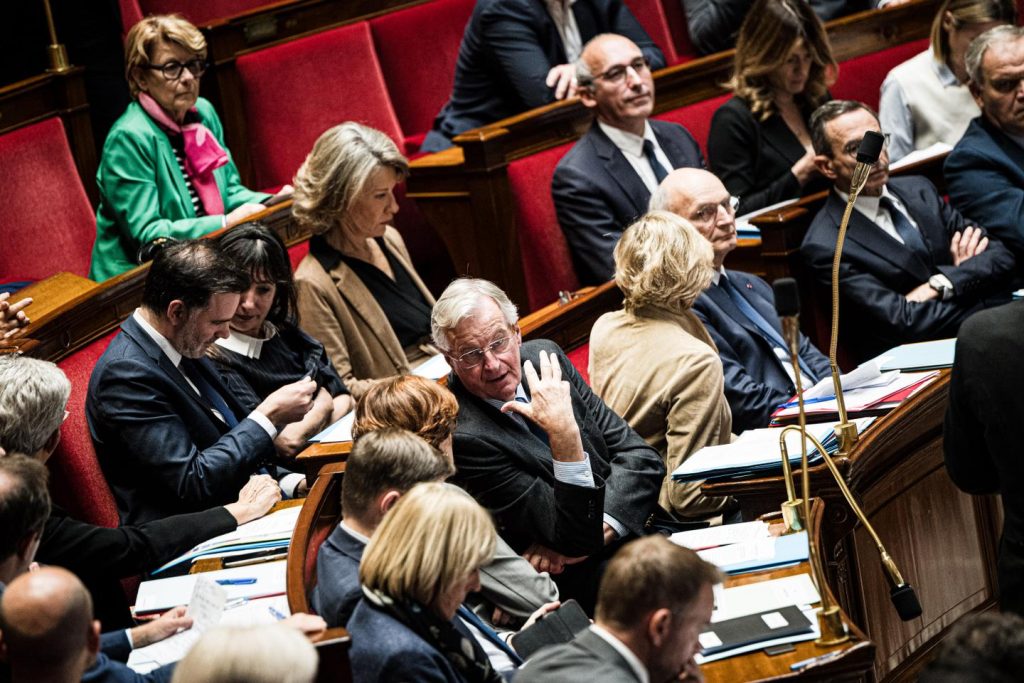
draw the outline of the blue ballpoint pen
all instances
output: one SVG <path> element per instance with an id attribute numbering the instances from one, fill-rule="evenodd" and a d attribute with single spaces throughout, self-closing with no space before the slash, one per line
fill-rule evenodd
<path id="1" fill-rule="evenodd" d="M 249 577 L 249 578 L 220 579 L 216 580 L 217 584 L 224 586 L 247 585 L 251 585 L 256 583 L 258 579 Z"/>

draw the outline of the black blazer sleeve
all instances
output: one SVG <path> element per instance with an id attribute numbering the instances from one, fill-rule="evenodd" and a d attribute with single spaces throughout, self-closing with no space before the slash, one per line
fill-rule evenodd
<path id="1" fill-rule="evenodd" d="M 712 169 L 732 195 L 740 197 L 741 203 L 738 213 L 746 213 L 801 195 L 801 185 L 781 158 L 774 159 L 774 163 L 764 163 L 765 145 L 761 125 L 742 101 L 734 97 L 721 106 L 714 114 L 708 138 L 708 153 Z"/>
<path id="2" fill-rule="evenodd" d="M 974 342 L 973 336 L 961 334 L 956 346 L 954 364 L 950 380 L 949 399 L 944 426 L 943 444 L 945 464 L 950 478 L 963 491 L 974 494 L 989 494 L 1000 492 L 1000 473 L 989 449 L 985 436 L 985 428 L 976 410 L 992 410 L 992 402 L 985 394 L 984 385 L 988 375 L 991 361 L 985 348 L 979 348 Z"/>
<path id="3" fill-rule="evenodd" d="M 609 28 L 605 31 L 625 36 L 636 44 L 650 63 L 650 68 L 654 70 L 664 68 L 666 63 L 662 50 L 655 44 L 625 4 L 617 0 L 613 0 L 608 3 L 609 21 Z M 589 39 L 582 36 L 584 43 Z"/>
<path id="4" fill-rule="evenodd" d="M 101 634 L 100 648 L 101 652 L 112 660 L 117 662 L 126 663 L 130 655 L 132 648 L 125 630 L 121 629 L 116 631 L 106 632 Z"/>
<path id="5" fill-rule="evenodd" d="M 704 55 L 726 50 L 735 46 L 736 35 L 753 0 L 681 0 L 690 37 L 699 54 Z"/>
<path id="6" fill-rule="evenodd" d="M 527 109 L 539 107 L 554 101 L 553 91 L 546 85 L 546 77 L 553 65 L 538 39 L 537 31 L 543 29 L 534 24 L 528 14 L 511 11 L 502 4 L 482 16 L 480 26 L 483 40 L 490 46 L 493 56 L 515 93 Z"/>
<path id="7" fill-rule="evenodd" d="M 625 226 L 620 225 L 610 205 L 602 200 L 603 192 L 593 184 L 593 177 L 583 168 L 575 164 L 562 163 L 557 167 L 553 177 L 551 189 L 557 217 L 582 282 L 594 285 L 609 281 L 614 275 L 613 250 Z"/>
<path id="8" fill-rule="evenodd" d="M 222 506 L 201 512 L 179 515 L 137 525 L 110 528 L 93 525 L 72 518 L 60 511 L 55 511 L 46 522 L 37 558 L 42 563 L 65 567 L 80 577 L 123 578 L 150 571 L 188 550 L 202 541 L 234 530 L 237 526 L 234 517 Z"/>

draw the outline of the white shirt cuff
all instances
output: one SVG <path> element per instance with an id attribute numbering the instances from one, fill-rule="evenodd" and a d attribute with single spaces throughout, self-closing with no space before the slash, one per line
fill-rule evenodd
<path id="1" fill-rule="evenodd" d="M 628 533 L 628 531 L 624 525 L 616 519 L 608 514 L 606 512 L 603 516 L 603 521 L 609 525 L 616 533 L 619 538 L 625 537 Z"/>
<path id="2" fill-rule="evenodd" d="M 131 629 L 125 629 L 125 632 L 128 643 L 131 650 L 134 650 L 135 648 L 133 640 L 131 633 Z"/>
<path id="3" fill-rule="evenodd" d="M 283 496 L 287 499 L 291 499 L 295 497 L 295 491 L 301 482 L 305 479 L 305 475 L 298 473 L 288 473 L 279 480 L 279 485 L 282 491 Z"/>
<path id="4" fill-rule="evenodd" d="M 271 439 L 273 439 L 278 435 L 278 430 L 268 418 L 257 410 L 253 410 L 248 416 L 248 418 L 253 420 L 263 428 Z"/>
<path id="5" fill-rule="evenodd" d="M 557 460 L 553 460 L 553 470 L 555 478 L 559 481 L 583 487 L 593 488 L 595 486 L 588 453 L 584 452 L 584 459 L 581 461 L 565 462 Z"/>

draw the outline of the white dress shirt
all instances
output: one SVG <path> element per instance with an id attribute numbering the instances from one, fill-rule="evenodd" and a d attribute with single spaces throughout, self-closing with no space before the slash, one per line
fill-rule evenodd
<path id="1" fill-rule="evenodd" d="M 545 4 L 562 40 L 568 63 L 574 63 L 582 53 L 582 40 L 572 7 L 576 0 L 545 0 Z"/>
<path id="2" fill-rule="evenodd" d="M 650 140 L 653 144 L 655 157 L 668 173 L 675 169 L 660 145 L 649 122 L 645 122 L 644 134 L 642 137 L 598 121 L 600 128 L 620 151 L 638 175 L 651 194 L 657 189 L 658 183 L 650 163 L 643 152 L 644 140 Z"/>

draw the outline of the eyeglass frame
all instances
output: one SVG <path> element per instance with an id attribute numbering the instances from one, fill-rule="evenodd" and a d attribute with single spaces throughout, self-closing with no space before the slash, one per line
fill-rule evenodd
<path id="1" fill-rule="evenodd" d="M 719 209 L 725 209 L 729 215 L 735 216 L 740 204 L 740 197 L 731 195 L 725 199 L 712 205 L 703 205 L 696 213 L 696 217 L 689 220 L 697 222 L 703 225 L 709 225 L 717 218 Z M 712 206 L 714 213 L 702 218 L 699 214 L 707 210 L 712 210 Z"/>
<path id="2" fill-rule="evenodd" d="M 650 70 L 650 60 L 645 56 L 641 56 L 636 58 L 626 65 L 619 64 L 612 67 L 599 74 L 593 76 L 593 80 L 603 80 L 609 83 L 614 84 L 622 82 L 630 68 L 639 76 L 644 71 Z M 621 73 L 614 73 L 617 69 L 621 69 Z"/>
<path id="3" fill-rule="evenodd" d="M 507 351 L 511 342 L 519 336 L 520 331 L 517 325 L 513 325 L 510 329 L 507 335 L 494 340 L 489 343 L 484 347 L 480 348 L 472 349 L 456 356 L 452 354 L 447 355 L 453 363 L 457 364 L 463 369 L 471 369 L 482 364 L 488 352 L 495 356 Z M 464 359 L 468 356 L 473 354 L 479 354 L 479 361 L 470 365 Z"/>
<path id="4" fill-rule="evenodd" d="M 148 70 L 159 71 L 166 81 L 175 81 L 180 79 L 186 69 L 197 79 L 201 78 L 209 68 L 209 61 L 198 57 L 183 63 L 173 60 L 160 65 L 153 64 L 143 65 L 140 67 Z M 172 69 L 177 68 L 177 74 L 173 76 L 168 73 L 168 69 Z"/>

